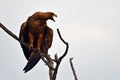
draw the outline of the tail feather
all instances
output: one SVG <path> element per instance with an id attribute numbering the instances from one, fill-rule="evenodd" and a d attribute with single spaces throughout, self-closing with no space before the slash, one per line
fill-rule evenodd
<path id="1" fill-rule="evenodd" d="M 23 70 L 25 73 L 32 69 L 38 62 L 40 59 L 40 55 L 38 53 L 32 52 L 29 60 L 28 60 L 27 64 L 24 68 Z"/>

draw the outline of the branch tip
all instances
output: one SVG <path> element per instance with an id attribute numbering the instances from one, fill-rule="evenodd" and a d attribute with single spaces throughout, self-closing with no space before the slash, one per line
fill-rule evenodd
<path id="1" fill-rule="evenodd" d="M 73 63 L 72 62 L 73 58 L 70 58 L 70 65 L 74 76 L 75 80 L 78 80 L 75 69 L 74 68 Z"/>

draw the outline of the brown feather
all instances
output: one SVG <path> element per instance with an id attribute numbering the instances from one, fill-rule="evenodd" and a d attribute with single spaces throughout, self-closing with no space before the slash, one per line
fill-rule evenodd
<path id="1" fill-rule="evenodd" d="M 53 30 L 49 27 L 47 25 L 46 21 L 49 19 L 54 21 L 53 16 L 57 16 L 54 13 L 50 12 L 37 12 L 35 13 L 27 19 L 27 21 L 22 24 L 19 36 L 20 39 L 24 41 L 24 42 L 29 44 L 29 48 L 28 48 L 21 44 L 21 46 L 23 50 L 25 56 L 28 61 L 27 65 L 25 66 L 24 71 L 26 72 L 30 70 L 37 64 L 40 59 L 40 57 L 38 53 L 42 52 L 43 53 L 47 54 L 48 52 L 48 50 L 51 46 L 53 38 Z M 36 51 L 31 51 L 32 48 L 36 49 Z"/>

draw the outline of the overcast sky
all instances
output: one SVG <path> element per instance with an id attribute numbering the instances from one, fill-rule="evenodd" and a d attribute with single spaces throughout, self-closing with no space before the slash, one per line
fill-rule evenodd
<path id="1" fill-rule="evenodd" d="M 64 39 L 68 42 L 70 46 L 69 51 L 67 55 L 62 62 L 57 76 L 57 80 L 74 80 L 71 69 L 69 63 L 69 58 L 74 57 L 73 61 L 76 71 L 79 80 L 120 80 L 120 0 L 1 0 L 0 3 L 0 22 L 4 24 L 4 25 L 18 36 L 21 24 L 31 15 L 36 11 L 40 11 L 44 12 L 49 11 L 56 13 L 59 17 L 55 18 L 56 22 L 55 23 L 52 21 L 48 21 L 48 25 L 54 30 L 54 38 L 52 47 L 49 51 L 49 53 L 52 57 L 56 53 L 60 56 L 64 51 L 65 50 L 65 46 L 60 40 L 57 34 L 56 29 L 59 28 Z M 0 30 L 0 80 L 49 80 L 48 68 L 45 65 L 41 60 L 32 70 L 25 74 L 22 70 L 26 64 L 26 60 L 24 56 L 21 48 L 18 42 L 16 41 L 7 34 L 1 29 Z"/>

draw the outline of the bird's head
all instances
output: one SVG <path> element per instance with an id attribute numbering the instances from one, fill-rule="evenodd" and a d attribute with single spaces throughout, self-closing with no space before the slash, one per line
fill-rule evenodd
<path id="1" fill-rule="evenodd" d="M 52 12 L 37 12 L 35 13 L 31 16 L 35 19 L 44 20 L 46 21 L 50 19 L 51 20 L 55 22 L 54 18 L 52 17 L 57 17 L 57 15 Z"/>
<path id="2" fill-rule="evenodd" d="M 55 22 L 55 21 L 54 17 L 58 17 L 57 16 L 55 13 L 51 12 L 47 12 L 46 11 L 45 16 L 47 20 L 49 19 Z"/>

